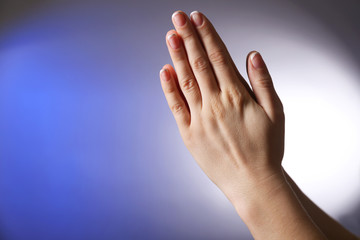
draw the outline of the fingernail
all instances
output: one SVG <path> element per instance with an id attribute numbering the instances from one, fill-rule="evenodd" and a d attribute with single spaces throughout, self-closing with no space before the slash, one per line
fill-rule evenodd
<path id="1" fill-rule="evenodd" d="M 168 70 L 166 69 L 161 69 L 160 72 L 160 78 L 164 81 L 166 82 L 170 80 L 170 75 Z"/>
<path id="2" fill-rule="evenodd" d="M 176 34 L 174 33 L 168 36 L 168 38 L 169 46 L 170 44 L 171 48 L 176 49 L 180 47 L 180 43 L 178 38 Z"/>
<path id="3" fill-rule="evenodd" d="M 196 26 L 198 27 L 202 25 L 203 21 L 203 19 L 200 12 L 197 11 L 193 11 L 190 15 L 191 18 L 195 25 Z"/>
<path id="4" fill-rule="evenodd" d="M 250 57 L 252 64 L 253 65 L 255 69 L 264 68 L 265 66 L 265 64 L 261 56 L 258 52 L 254 52 L 252 53 L 251 53 Z"/>
<path id="5" fill-rule="evenodd" d="M 177 26 L 181 26 L 185 25 L 186 21 L 186 19 L 183 13 L 178 11 L 176 12 L 174 12 L 172 16 L 172 17 L 174 21 Z"/>

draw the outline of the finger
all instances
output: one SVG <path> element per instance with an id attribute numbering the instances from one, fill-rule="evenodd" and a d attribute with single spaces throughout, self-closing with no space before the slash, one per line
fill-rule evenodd
<path id="1" fill-rule="evenodd" d="M 245 91 L 245 88 L 239 84 L 238 77 L 235 70 L 233 62 L 227 50 L 225 45 L 208 19 L 201 13 L 197 11 L 191 12 L 191 19 L 200 37 L 202 44 L 203 44 L 219 84 L 221 90 L 225 90 L 227 88 L 234 88 L 234 86 L 240 86 L 240 90 Z"/>
<path id="2" fill-rule="evenodd" d="M 283 112 L 283 107 L 281 102 L 275 90 L 272 79 L 267 68 L 265 63 L 259 53 L 254 51 L 249 54 L 247 68 L 249 79 L 255 95 L 257 101 L 260 106 L 262 106 L 265 111 L 272 121 L 277 119 L 275 118 L 282 116 Z"/>
<path id="3" fill-rule="evenodd" d="M 217 41 L 222 45 L 225 50 L 225 54 L 227 55 L 230 60 L 232 66 L 235 71 L 237 78 L 240 82 L 245 88 L 248 93 L 251 97 L 251 98 L 255 100 L 255 96 L 252 90 L 249 85 L 240 73 L 237 68 L 231 56 L 222 40 L 218 34 L 217 34 L 215 29 L 209 20 L 207 20 L 210 26 L 209 27 L 213 28 L 215 33 L 215 38 L 217 38 Z M 200 14 L 201 17 L 205 16 L 201 13 L 197 11 L 195 11 L 191 13 L 191 20 L 195 27 L 195 21 L 194 21 L 197 15 L 195 14 Z M 207 19 L 206 16 L 205 19 Z"/>
<path id="4" fill-rule="evenodd" d="M 204 49 L 198 36 L 196 31 L 191 23 L 190 19 L 181 11 L 176 11 L 172 16 L 172 20 L 178 34 L 183 39 L 184 45 L 188 58 L 190 65 L 199 85 L 199 87 L 203 97 L 210 93 L 218 92 L 219 88 L 214 74 L 207 55 Z"/>
<path id="5" fill-rule="evenodd" d="M 190 125 L 190 113 L 186 104 L 180 93 L 180 89 L 179 89 L 173 76 L 170 71 L 171 65 L 165 65 L 160 72 L 160 76 L 162 88 L 169 106 L 178 125 L 180 130 Z"/>
<path id="6" fill-rule="evenodd" d="M 178 89 L 179 89 L 179 93 L 181 96 L 186 105 L 187 105 L 187 106 L 189 110 L 189 107 L 187 103 L 186 99 L 183 93 L 182 92 L 179 84 L 177 75 L 173 67 L 169 64 L 168 63 L 167 71 L 168 69 L 170 73 L 172 78 L 175 80 L 175 83 Z"/>
<path id="7" fill-rule="evenodd" d="M 187 56 L 181 40 L 176 31 L 171 30 L 167 33 L 166 38 L 167 46 L 172 60 L 175 68 L 179 83 L 181 89 L 184 95 L 189 106 L 190 113 L 196 112 L 200 110 L 202 105 L 201 93 L 198 84 L 189 64 Z"/>

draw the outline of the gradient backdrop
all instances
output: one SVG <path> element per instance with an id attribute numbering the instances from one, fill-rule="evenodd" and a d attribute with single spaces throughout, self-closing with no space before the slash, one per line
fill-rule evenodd
<path id="1" fill-rule="evenodd" d="M 225 197 L 198 167 L 183 144 L 161 89 L 158 73 L 163 65 L 171 62 L 165 43 L 165 33 L 172 28 L 171 13 L 180 9 L 188 13 L 196 9 L 206 14 L 212 21 L 228 47 L 240 71 L 245 74 L 245 57 L 250 50 L 259 50 L 266 60 L 279 94 L 284 104 L 286 116 L 286 145 L 284 166 L 304 191 L 327 212 L 358 234 L 360 230 L 360 58 L 359 1 L 282 1 L 278 0 L 250 1 L 132 1 L 0 0 L 0 239 L 34 239 L 252 239 L 246 227 Z"/>

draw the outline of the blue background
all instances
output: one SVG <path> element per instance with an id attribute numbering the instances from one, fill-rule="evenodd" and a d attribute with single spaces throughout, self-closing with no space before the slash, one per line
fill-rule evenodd
<path id="1" fill-rule="evenodd" d="M 158 72 L 164 64 L 171 63 L 165 44 L 165 33 L 172 28 L 170 16 L 178 8 L 188 13 L 194 10 L 200 10 L 209 16 L 219 30 L 237 25 L 231 19 L 237 13 L 259 16 L 263 13 L 278 15 L 278 19 L 288 19 L 291 14 L 286 12 L 288 2 L 284 1 L 126 1 L 5 1 L 1 4 L 0 61 L 0 232 L 3 239 L 251 239 L 251 235 L 228 201 L 210 181 L 192 159 L 181 139 L 162 92 L 158 76 Z M 357 17 L 351 9 L 360 5 L 355 1 L 349 3 L 337 25 L 331 19 L 331 13 L 339 8 L 338 4 L 329 5 L 324 9 L 310 1 L 298 1 L 298 5 L 310 16 L 317 16 L 317 22 L 331 26 L 330 30 L 339 38 L 356 64 L 359 59 L 359 32 L 345 27 Z M 245 54 L 257 46 L 244 46 L 241 52 L 244 64 Z M 241 42 L 228 35 L 227 41 Z M 294 18 L 294 22 L 301 25 L 301 19 Z"/>

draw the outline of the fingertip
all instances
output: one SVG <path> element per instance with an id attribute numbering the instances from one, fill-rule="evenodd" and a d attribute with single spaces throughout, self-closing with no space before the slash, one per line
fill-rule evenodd
<path id="1" fill-rule="evenodd" d="M 173 77 L 173 74 L 174 76 L 175 71 L 172 65 L 170 64 L 165 64 L 162 69 L 167 69 Z"/>
<path id="2" fill-rule="evenodd" d="M 200 12 L 196 10 L 194 11 L 192 11 L 189 16 L 190 16 L 190 18 L 191 20 L 194 14 L 199 14 Z"/>
<path id="3" fill-rule="evenodd" d="M 167 82 L 170 81 L 171 77 L 171 75 L 168 69 L 165 67 L 166 65 L 160 70 L 159 76 L 160 74 L 160 78 L 163 82 Z"/>
<path id="4" fill-rule="evenodd" d="M 264 61 L 260 53 L 256 51 L 252 51 L 249 57 L 250 61 L 252 65 L 255 69 L 262 69 L 266 68 L 265 62 Z"/>
<path id="5" fill-rule="evenodd" d="M 166 64 L 162 67 L 167 69 L 170 70 L 172 69 L 172 66 L 169 64 Z"/>
<path id="6" fill-rule="evenodd" d="M 203 14 L 202 14 L 198 11 L 194 11 L 190 13 L 190 17 L 191 21 L 195 27 L 200 27 L 202 26 L 204 21 Z"/>
<path id="7" fill-rule="evenodd" d="M 249 75 L 249 66 L 251 66 L 252 68 L 252 64 L 250 58 L 251 60 L 250 56 L 254 53 L 258 51 L 253 50 L 249 52 L 246 58 L 246 69 L 248 77 Z"/>
<path id="8" fill-rule="evenodd" d="M 182 14 L 187 15 L 181 10 L 177 10 L 175 11 L 174 11 L 171 17 L 172 21 L 173 20 L 176 14 Z"/>
<path id="9" fill-rule="evenodd" d="M 170 29 L 172 30 L 168 30 L 165 36 L 166 40 L 168 40 L 168 39 L 171 35 L 176 34 L 177 36 L 177 33 L 175 29 Z"/>
<path id="10" fill-rule="evenodd" d="M 160 74 L 168 68 L 167 65 L 169 64 L 164 64 L 166 65 L 163 65 L 159 72 L 160 75 L 162 75 Z"/>
<path id="11" fill-rule="evenodd" d="M 166 39 L 167 43 L 173 51 L 174 50 L 178 50 L 180 48 L 181 44 L 181 42 L 179 34 L 174 30 L 170 30 L 166 35 Z"/>

